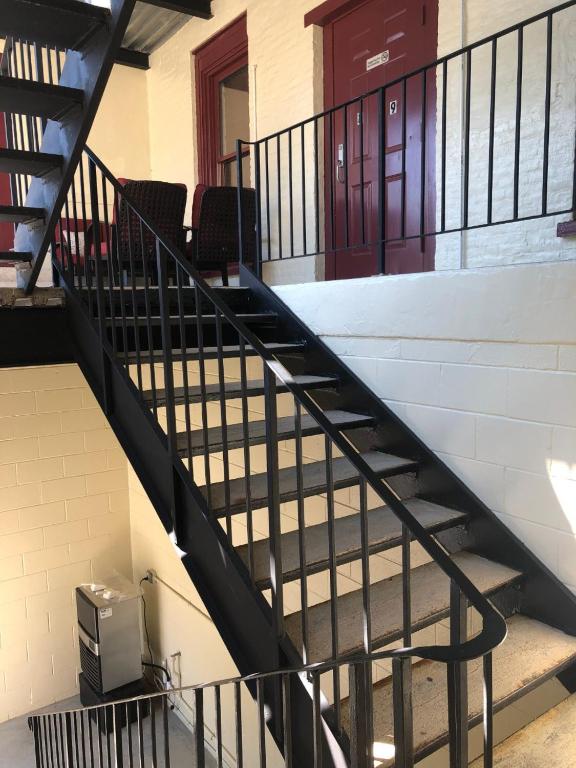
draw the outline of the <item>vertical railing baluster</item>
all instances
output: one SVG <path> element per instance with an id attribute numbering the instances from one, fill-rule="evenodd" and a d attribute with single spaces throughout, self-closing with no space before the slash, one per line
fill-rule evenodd
<path id="1" fill-rule="evenodd" d="M 550 137 L 550 123 L 551 101 L 552 79 L 552 59 L 553 37 L 553 15 L 548 14 L 546 24 L 546 75 L 545 98 L 545 115 L 543 145 L 543 169 L 542 192 L 542 216 L 547 215 L 548 207 L 549 161 Z"/>
<path id="2" fill-rule="evenodd" d="M 448 662 L 447 669 L 448 715 L 449 737 L 450 768 L 465 768 L 468 764 L 468 695 L 467 662 Z M 458 584 L 451 579 L 450 584 L 450 642 L 452 646 L 459 646 L 467 640 L 467 601 Z"/>
<path id="3" fill-rule="evenodd" d="M 254 266 L 254 271 L 257 277 L 261 278 L 262 274 L 262 262 L 263 258 L 262 239 L 262 199 L 261 186 L 262 182 L 261 177 L 261 142 L 256 142 L 254 146 L 254 161 L 255 183 L 256 230 L 256 250 Z"/>
<path id="4" fill-rule="evenodd" d="M 156 699 L 152 698 L 150 701 L 150 724 L 151 746 L 151 762 L 152 768 L 157 768 L 157 744 L 156 721 Z"/>
<path id="5" fill-rule="evenodd" d="M 413 723 L 412 692 L 412 672 L 411 659 L 407 657 L 394 657 L 392 663 L 393 707 L 394 733 L 394 744 L 395 748 L 394 765 L 398 768 L 414 768 Z"/>
<path id="6" fill-rule="evenodd" d="M 282 214 L 283 207 L 282 204 L 282 193 L 281 170 L 281 134 L 278 134 L 276 141 L 276 154 L 277 176 L 277 221 L 279 252 L 279 259 L 283 259 L 283 237 Z"/>
<path id="7" fill-rule="evenodd" d="M 248 555 L 248 566 L 251 577 L 254 577 L 254 543 L 253 520 L 251 485 L 250 477 L 251 473 L 251 458 L 250 454 L 249 425 L 250 418 L 249 414 L 247 390 L 247 373 L 245 341 L 242 334 L 238 334 L 240 371 L 241 399 L 242 426 L 243 432 L 243 448 L 245 491 L 245 504 L 247 533 Z"/>
<path id="8" fill-rule="evenodd" d="M 406 180 L 407 150 L 406 146 L 407 134 L 407 78 L 403 78 L 401 86 L 401 107 L 402 111 L 401 124 L 401 144 L 402 148 L 401 159 L 401 189 L 400 212 L 400 238 L 405 240 L 406 234 L 406 201 L 407 187 Z"/>
<path id="9" fill-rule="evenodd" d="M 376 153 L 378 165 L 378 194 L 377 251 L 377 274 L 385 274 L 385 256 L 387 204 L 386 197 L 386 114 L 385 110 L 386 98 L 386 88 L 380 88 L 377 94 L 378 104 L 378 111 L 377 148 Z"/>
<path id="10" fill-rule="evenodd" d="M 361 477 L 359 483 L 360 528 L 361 540 L 362 595 L 363 611 L 363 648 L 366 655 L 370 654 L 372 646 L 370 582 L 370 563 L 368 510 L 367 493 L 367 483 L 365 478 Z"/>
<path id="11" fill-rule="evenodd" d="M 519 211 L 519 188 L 520 166 L 521 127 L 522 109 L 523 62 L 524 34 L 524 28 L 520 27 L 517 34 L 517 61 L 516 84 L 516 106 L 515 129 L 514 163 L 513 182 L 513 219 L 517 220 Z"/>
<path id="12" fill-rule="evenodd" d="M 208 507 L 212 509 L 212 501 L 209 442 L 208 419 L 206 385 L 206 372 L 204 348 L 203 316 L 202 307 L 203 294 L 200 291 L 196 282 L 194 287 L 197 333 L 197 343 L 198 363 L 201 398 L 201 413 L 203 440 L 203 447 L 205 478 L 205 486 L 206 490 Z"/>
<path id="13" fill-rule="evenodd" d="M 403 618 L 403 643 L 405 647 L 410 647 L 412 640 L 412 622 L 411 599 L 411 533 L 407 526 L 402 524 L 402 543 L 401 547 L 402 561 L 402 596 Z"/>
<path id="14" fill-rule="evenodd" d="M 315 253 L 319 254 L 321 249 L 320 240 L 320 176 L 319 153 L 319 141 L 318 118 L 315 118 L 313 128 L 314 134 L 314 197 L 315 205 L 314 209 L 315 225 Z"/>
<path id="15" fill-rule="evenodd" d="M 305 664 L 309 662 L 308 655 L 309 636 L 308 627 L 308 600 L 307 577 L 306 536 L 305 502 L 304 493 L 303 470 L 302 422 L 302 411 L 300 402 L 294 398 L 295 416 L 295 450 L 296 472 L 297 502 L 298 536 L 299 558 L 300 592 L 301 599 L 302 657 Z"/>
<path id="16" fill-rule="evenodd" d="M 329 573 L 331 634 L 331 659 L 337 659 L 339 654 L 339 630 L 337 553 L 335 537 L 334 483 L 333 466 L 333 446 L 330 438 L 326 435 L 325 440 L 325 468 L 327 517 Z M 334 705 L 336 730 L 340 730 L 340 680 L 338 667 L 334 667 L 333 671 Z"/>
<path id="17" fill-rule="evenodd" d="M 290 674 L 284 674 L 281 676 L 282 690 L 283 714 L 283 736 L 284 758 L 284 764 L 285 768 L 293 768 L 294 764 L 293 757 L 293 745 L 292 710 L 291 685 L 291 678 Z"/>
<path id="18" fill-rule="evenodd" d="M 244 264 L 244 241 L 245 237 L 244 228 L 244 211 L 243 207 L 244 201 L 243 188 L 244 184 L 243 180 L 242 149 L 242 140 L 238 139 L 236 143 L 237 179 L 237 206 L 238 228 L 238 260 L 239 264 Z"/>
<path id="19" fill-rule="evenodd" d="M 106 322 L 106 313 L 104 295 L 101 253 L 99 204 L 96 165 L 91 159 L 89 165 L 89 181 L 91 210 L 94 232 L 94 239 L 97 305 L 99 334 L 101 343 L 100 358 L 102 382 L 101 383 L 104 414 L 109 415 L 111 411 L 110 372 L 110 364 L 105 349 L 105 345 L 108 341 Z"/>
<path id="20" fill-rule="evenodd" d="M 329 135 L 329 149 L 328 153 L 329 159 L 329 166 L 327 170 L 327 175 L 330 180 L 329 191 L 329 210 L 330 216 L 329 220 L 330 224 L 331 250 L 336 252 L 335 219 L 335 187 L 336 183 L 334 165 L 334 110 L 329 111 L 329 125 L 328 129 Z M 333 265 L 336 265 L 335 260 Z"/>
<path id="21" fill-rule="evenodd" d="M 216 728 L 215 733 L 216 739 L 217 761 L 217 768 L 223 768 L 223 753 L 222 730 L 221 692 L 220 686 L 216 685 L 214 688 L 215 712 Z"/>
<path id="22" fill-rule="evenodd" d="M 244 763 L 243 756 L 243 735 L 242 714 L 241 683 L 237 681 L 234 685 L 234 696 L 235 718 L 236 751 L 236 768 L 243 768 Z"/>
<path id="23" fill-rule="evenodd" d="M 361 218 L 361 242 L 364 247 L 367 243 L 366 232 L 365 190 L 365 171 L 364 166 L 365 162 L 364 115 L 364 100 L 362 96 L 359 102 L 360 110 L 358 116 L 360 127 L 359 144 L 360 166 L 360 196 Z M 346 184 L 348 188 L 348 168 L 346 168 Z"/>
<path id="24" fill-rule="evenodd" d="M 321 701 L 320 673 L 316 672 L 311 672 L 312 684 L 313 712 L 313 728 L 314 750 L 314 768 L 322 768 L 323 762 L 323 735 L 322 724 Z"/>
<path id="25" fill-rule="evenodd" d="M 128 760 L 129 768 L 133 768 L 134 763 L 133 760 L 134 755 L 133 751 L 132 732 L 132 712 L 133 704 L 126 703 L 125 706 L 126 730 L 126 735 L 128 750 Z"/>
<path id="26" fill-rule="evenodd" d="M 350 192 L 348 180 L 349 178 L 349 151 L 348 124 L 349 118 L 348 105 L 345 105 L 343 111 L 343 146 L 342 159 L 343 181 L 337 177 L 337 181 L 344 184 L 344 243 L 347 250 L 350 246 L 350 205 L 349 198 Z M 338 158 L 337 162 L 340 163 L 340 152 L 338 147 Z"/>
<path id="27" fill-rule="evenodd" d="M 137 713 L 137 726 L 138 746 L 139 768 L 144 768 L 145 764 L 144 747 L 142 702 L 139 698 L 136 703 Z M 154 702 L 150 701 L 148 705 L 152 708 Z"/>
<path id="28" fill-rule="evenodd" d="M 195 762 L 196 768 L 205 768 L 205 751 L 204 728 L 204 690 L 200 688 L 194 690 L 195 730 L 194 728 L 195 758 Z"/>
<path id="29" fill-rule="evenodd" d="M 493 198 L 494 176 L 494 153 L 495 131 L 496 99 L 497 69 L 498 41 L 496 37 L 492 42 L 491 49 L 491 74 L 489 120 L 489 138 L 488 161 L 487 200 L 487 223 L 491 224 L 493 220 Z"/>
<path id="30" fill-rule="evenodd" d="M 164 754 L 164 768 L 170 768 L 170 734 L 168 718 L 168 699 L 167 695 L 162 695 L 162 714 L 163 732 Z"/>
<path id="31" fill-rule="evenodd" d="M 462 183 L 463 187 L 462 218 L 462 225 L 463 229 L 467 229 L 469 222 L 469 198 L 470 176 L 470 149 L 471 127 L 471 103 L 472 91 L 471 87 L 472 67 L 472 50 L 467 50 L 465 57 L 465 108 L 464 121 L 463 176 Z"/>
<path id="32" fill-rule="evenodd" d="M 227 410 L 226 405 L 226 386 L 224 362 L 222 316 L 220 310 L 214 306 L 217 355 L 217 363 L 220 411 L 224 487 L 225 507 L 226 529 L 231 545 L 233 541 L 232 518 L 231 511 L 230 484 L 230 465 L 228 443 Z"/>
<path id="33" fill-rule="evenodd" d="M 348 672 L 349 676 L 349 698 L 350 746 L 351 768 L 372 768 L 373 762 L 371 755 L 370 725 L 368 721 L 367 698 L 371 693 L 371 687 L 369 683 L 368 664 L 358 662 L 349 664 Z"/>
<path id="34" fill-rule="evenodd" d="M 168 280 L 167 252 L 157 237 L 156 246 L 159 306 L 162 342 L 164 381 L 166 422 L 168 449 L 171 460 L 171 512 L 174 532 L 177 538 L 180 531 L 176 493 L 176 469 L 174 465 L 178 457 L 178 442 L 174 385 L 172 336 Z"/>
<path id="35" fill-rule="evenodd" d="M 140 392 L 144 392 L 142 369 L 142 358 L 140 342 L 139 311 L 137 295 L 137 279 L 136 268 L 133 249 L 133 239 L 131 209 L 128 201 L 122 200 L 120 211 L 120 215 L 126 217 L 126 244 L 122 244 L 121 258 L 123 262 L 125 258 L 125 249 L 127 249 L 130 274 L 130 281 L 132 304 L 132 323 L 137 374 L 137 385 Z M 157 410 L 156 395 L 154 387 L 152 387 L 152 401 L 153 411 L 156 416 Z M 124 222 L 119 217 L 118 222 L 118 238 L 119 244 Z"/>
<path id="36" fill-rule="evenodd" d="M 114 291 L 115 282 L 113 268 L 113 259 L 111 237 L 108 208 L 107 189 L 107 183 L 105 175 L 101 171 L 101 182 L 104 232 L 108 282 L 108 297 L 110 308 L 110 328 L 112 336 L 112 345 L 115 356 L 118 350 L 118 345 L 116 321 L 116 305 Z"/>
<path id="37" fill-rule="evenodd" d="M 294 248 L 294 215 L 293 192 L 293 154 L 292 129 L 289 129 L 287 133 L 288 139 L 288 183 L 289 205 L 289 229 L 290 255 L 291 259 L 295 255 Z"/>
<path id="38" fill-rule="evenodd" d="M 419 217 L 420 223 L 421 252 L 425 252 L 425 237 L 427 233 L 426 220 L 426 208 L 427 170 L 426 166 L 427 162 L 427 105 L 428 69 L 424 69 L 422 73 L 421 114 L 421 157 L 420 180 L 421 184 L 420 191 L 420 215 Z"/>
<path id="39" fill-rule="evenodd" d="M 102 722 L 102 708 L 99 707 L 97 710 L 97 721 L 96 725 L 97 733 L 97 748 L 98 764 L 98 768 L 104 768 L 104 758 L 102 736 L 103 723 Z"/>
<path id="40" fill-rule="evenodd" d="M 266 758 L 266 731 L 265 708 L 264 681 L 261 677 L 256 680 L 257 700 L 258 726 L 259 761 L 259 768 L 266 768 L 267 761 Z"/>
<path id="41" fill-rule="evenodd" d="M 493 768 L 493 744 L 494 740 L 493 729 L 493 686 L 492 663 L 492 653 L 490 652 L 483 657 L 483 737 L 484 751 L 483 762 L 484 768 Z"/>
<path id="42" fill-rule="evenodd" d="M 164 287 L 161 285 L 159 269 L 161 260 L 166 258 L 164 251 L 157 238 L 154 238 L 155 246 L 146 245 L 146 235 L 152 236 L 149 230 L 145 229 L 142 221 L 129 205 L 128 210 L 130 230 L 132 221 L 138 221 L 136 232 L 139 236 L 140 256 L 142 267 L 145 316 L 145 323 L 148 345 L 148 354 L 150 382 L 152 397 L 153 412 L 156 418 L 158 417 L 158 389 L 156 379 L 156 367 L 154 330 L 152 324 L 152 304 L 150 292 L 153 285 L 151 272 L 149 268 L 149 261 L 152 262 L 154 257 L 156 258 L 156 287 L 159 297 L 163 287 L 168 291 L 168 275 L 166 270 Z M 139 334 L 138 322 L 135 315 L 135 334 Z M 169 306 L 167 302 L 167 313 L 168 323 L 170 326 L 169 311 Z M 164 255 L 160 257 L 160 248 Z"/>
<path id="43" fill-rule="evenodd" d="M 55 766 L 54 759 L 55 748 L 54 731 L 54 716 L 48 716 L 48 726 L 49 742 L 50 758 L 50 762 L 51 766 Z"/>
<path id="44" fill-rule="evenodd" d="M 113 731 L 114 753 L 115 762 L 114 763 L 114 768 L 123 768 L 123 750 L 122 729 L 120 715 L 119 705 L 113 704 L 112 707 L 112 721 Z"/>
<path id="45" fill-rule="evenodd" d="M 270 205 L 270 179 L 269 156 L 269 141 L 267 138 L 264 142 L 265 158 L 265 179 L 266 201 L 267 240 L 268 242 L 268 260 L 272 260 L 272 250 L 271 252 L 272 244 L 271 222 Z"/>
<path id="46" fill-rule="evenodd" d="M 264 384 L 266 435 L 266 461 L 268 481 L 269 538 L 270 542 L 270 575 L 272 591 L 272 604 L 275 630 L 278 638 L 282 636 L 284 624 L 283 599 L 283 582 L 280 507 L 279 471 L 278 456 L 277 394 L 276 379 L 275 375 L 268 365 L 264 363 Z"/>
<path id="47" fill-rule="evenodd" d="M 300 127 L 301 166 L 301 193 L 302 215 L 302 227 L 303 249 L 303 255 L 307 255 L 308 250 L 307 245 L 307 218 L 306 195 L 306 164 L 305 141 L 305 125 L 303 122 Z"/>
<path id="48" fill-rule="evenodd" d="M 175 262 L 176 274 L 176 290 L 179 324 L 181 361 L 182 371 L 182 383 L 183 401 L 185 425 L 186 448 L 188 459 L 188 467 L 191 478 L 194 480 L 192 436 L 192 428 L 190 414 L 191 405 L 189 387 L 188 358 L 186 319 L 186 308 L 184 303 L 183 290 L 183 271 L 181 266 Z M 180 444 L 177 449 L 180 450 Z"/>

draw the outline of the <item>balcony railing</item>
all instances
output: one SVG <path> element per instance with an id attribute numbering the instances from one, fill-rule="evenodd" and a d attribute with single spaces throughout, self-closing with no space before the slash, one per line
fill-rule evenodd
<path id="1" fill-rule="evenodd" d="M 238 155 L 250 150 L 252 175 L 257 194 L 258 268 L 268 280 L 289 282 L 290 271 L 279 262 L 300 258 L 311 262 L 297 273 L 318 278 L 417 271 L 538 260 L 540 252 L 559 250 L 554 217 L 565 217 L 576 208 L 575 130 L 576 126 L 575 1 L 571 0 L 472 44 L 368 92 L 254 142 L 238 141 Z M 461 232 L 469 232 L 463 247 Z M 546 227 L 540 219 L 553 218 Z"/>

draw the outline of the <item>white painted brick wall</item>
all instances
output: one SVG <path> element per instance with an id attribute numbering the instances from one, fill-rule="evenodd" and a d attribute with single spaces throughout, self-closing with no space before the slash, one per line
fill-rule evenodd
<path id="1" fill-rule="evenodd" d="M 576 264 L 569 262 L 407 276 L 277 287 L 276 292 L 433 449 L 570 588 L 576 591 L 576 335 L 576 316 L 572 308 L 576 287 Z"/>
<path id="2" fill-rule="evenodd" d="M 0 722 L 77 693 L 78 652 L 73 587 L 119 571 L 131 576 L 127 462 L 77 366 L 63 366 L 0 370 Z"/>

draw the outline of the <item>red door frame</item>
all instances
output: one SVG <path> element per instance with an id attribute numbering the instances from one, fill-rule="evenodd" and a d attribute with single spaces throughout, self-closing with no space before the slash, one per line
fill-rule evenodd
<path id="1" fill-rule="evenodd" d="M 222 181 L 219 177 L 219 168 L 222 161 L 230 158 L 222 158 L 220 148 L 220 110 L 219 83 L 229 75 L 248 64 L 247 14 L 244 14 L 193 51 L 195 59 L 197 122 L 198 172 L 199 183 L 214 186 L 220 185 Z"/>
<path id="2" fill-rule="evenodd" d="M 332 23 L 359 7 L 371 1 L 369 0 L 326 0 L 321 5 L 307 13 L 304 18 L 304 25 L 316 24 L 324 27 L 323 55 L 324 77 L 323 81 L 324 101 L 324 108 L 328 109 L 338 106 L 335 102 L 334 89 L 333 42 L 333 28 Z M 428 33 L 426 40 L 430 42 L 430 48 L 423 53 L 424 63 L 436 61 L 437 55 L 438 19 L 438 0 L 428 2 L 422 1 L 423 13 L 425 14 Z M 427 125 L 427 137 L 432 130 L 435 136 L 436 106 L 436 86 L 434 77 L 429 77 L 427 102 L 428 106 Z M 435 246 L 433 237 L 426 238 L 425 270 L 433 270 Z M 435 151 L 428 151 L 426 159 L 426 173 L 429 179 L 434 179 L 436 170 Z M 435 214 L 435 187 L 432 183 L 428 190 L 427 210 L 429 221 Z M 327 169 L 332 169 L 332 158 L 325 159 Z M 333 259 L 326 258 L 327 269 L 331 263 L 334 269 Z M 428 138 L 429 146 L 435 147 L 434 142 L 430 143 Z M 331 279 L 328 274 L 325 279 Z"/>

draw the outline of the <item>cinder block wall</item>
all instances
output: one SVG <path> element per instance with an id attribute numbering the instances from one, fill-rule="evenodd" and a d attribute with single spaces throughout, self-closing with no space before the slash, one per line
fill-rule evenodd
<path id="1" fill-rule="evenodd" d="M 472 488 L 566 585 L 576 592 L 576 303 L 576 263 L 568 262 L 366 279 L 281 287 L 274 289 L 303 320 Z"/>
<path id="2" fill-rule="evenodd" d="M 80 583 L 97 580 L 116 570 L 131 577 L 127 466 L 125 457 L 77 365 L 0 370 L 0 722 L 67 697 L 77 692 L 78 657 L 73 588 Z"/>

